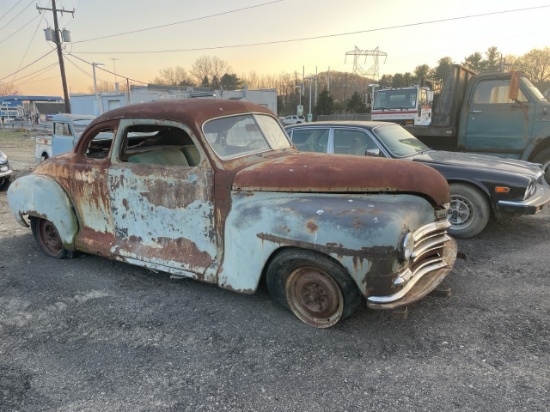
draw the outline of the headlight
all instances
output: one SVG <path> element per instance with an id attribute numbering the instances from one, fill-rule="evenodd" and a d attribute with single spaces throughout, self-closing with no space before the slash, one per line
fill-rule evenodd
<path id="1" fill-rule="evenodd" d="M 7 156 L 2 152 L 0 152 L 0 164 L 8 163 L 7 162 Z"/>
<path id="2" fill-rule="evenodd" d="M 400 258 L 403 262 L 407 262 L 410 258 L 414 250 L 414 240 L 413 236 L 411 232 L 406 232 L 402 239 L 401 246 L 401 254 Z"/>
<path id="3" fill-rule="evenodd" d="M 536 191 L 537 187 L 536 186 L 536 182 L 532 181 L 531 181 L 527 187 L 525 192 L 524 199 L 525 200 L 534 195 Z"/>

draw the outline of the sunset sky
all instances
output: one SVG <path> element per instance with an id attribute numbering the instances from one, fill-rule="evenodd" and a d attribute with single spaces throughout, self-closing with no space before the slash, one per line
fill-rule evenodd
<path id="1" fill-rule="evenodd" d="M 483 52 L 495 45 L 501 53 L 519 56 L 535 48 L 550 47 L 550 41 L 547 34 L 550 17 L 550 0 L 461 0 L 387 1 L 375 0 L 161 0 L 153 1 L 125 0 L 56 0 L 57 8 L 76 12 L 58 14 L 60 28 L 71 31 L 72 42 L 65 44 L 67 80 L 70 93 L 88 92 L 93 85 L 92 62 L 105 64 L 97 69 L 98 81 L 115 82 L 114 74 L 102 72 L 101 67 L 116 73 L 118 82 L 123 82 L 125 77 L 144 83 L 152 82 L 162 68 L 181 66 L 188 70 L 196 59 L 202 56 L 216 56 L 228 62 L 233 72 L 241 76 L 254 72 L 260 75 L 298 72 L 308 74 L 330 70 L 353 72 L 353 58 L 345 54 L 356 47 L 361 50 L 378 50 L 387 53 L 387 58 L 379 58 L 379 75 L 411 71 L 419 64 L 434 66 L 441 57 L 448 56 L 458 63 L 474 52 Z M 51 8 L 51 0 L 0 0 L 0 83 L 13 83 L 21 94 L 63 96 L 57 55 L 54 43 L 45 41 L 44 28 L 53 27 L 52 11 L 39 12 L 35 6 Z M 375 62 L 371 56 L 358 61 L 367 70 Z"/>

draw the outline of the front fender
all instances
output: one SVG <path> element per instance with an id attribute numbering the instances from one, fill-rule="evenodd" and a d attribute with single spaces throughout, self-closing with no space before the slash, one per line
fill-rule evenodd
<path id="1" fill-rule="evenodd" d="M 47 219 L 56 226 L 65 248 L 69 250 L 74 250 L 74 239 L 78 230 L 78 221 L 71 202 L 68 196 L 59 184 L 52 179 L 41 175 L 30 174 L 17 179 L 10 185 L 7 195 L 8 202 L 10 210 L 17 222 L 24 226 L 28 227 L 28 222 L 22 217 L 26 215 Z"/>
<path id="2" fill-rule="evenodd" d="M 420 196 L 401 194 L 377 194 L 365 195 L 246 192 L 233 194 L 232 209 L 226 221 L 225 233 L 224 261 L 219 274 L 219 286 L 251 294 L 256 289 L 263 270 L 273 253 L 279 248 L 292 247 L 314 250 L 332 257 L 344 266 L 362 292 L 366 294 L 365 276 L 373 268 L 380 272 L 389 274 L 398 269 L 398 249 L 405 232 L 414 230 L 435 220 L 432 206 Z"/>

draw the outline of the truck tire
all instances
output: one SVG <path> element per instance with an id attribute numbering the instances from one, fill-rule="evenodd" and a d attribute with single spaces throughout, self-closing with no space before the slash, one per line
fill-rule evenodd
<path id="1" fill-rule="evenodd" d="M 488 201 L 480 191 L 469 185 L 458 183 L 449 184 L 451 201 L 448 213 L 448 219 L 452 226 L 448 230 L 449 234 L 454 237 L 463 239 L 472 237 L 480 233 L 486 226 L 490 217 L 490 206 Z"/>
<path id="2" fill-rule="evenodd" d="M 329 328 L 354 313 L 361 303 L 362 296 L 352 279 L 340 265 L 327 256 L 316 252 L 298 249 L 288 249 L 281 252 L 272 260 L 267 269 L 266 281 L 269 292 L 276 301 L 286 308 L 291 310 L 302 322 L 317 328 Z"/>
<path id="3" fill-rule="evenodd" d="M 534 163 L 540 163 L 545 174 L 545 179 L 548 184 L 550 184 L 550 148 L 545 148 L 547 149 L 544 149 L 535 156 L 533 160 Z"/>

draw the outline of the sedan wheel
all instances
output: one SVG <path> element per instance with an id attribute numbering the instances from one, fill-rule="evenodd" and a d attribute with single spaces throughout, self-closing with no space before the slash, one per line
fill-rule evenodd
<path id="1" fill-rule="evenodd" d="M 458 238 L 469 238 L 474 236 L 481 232 L 486 226 L 489 220 L 490 214 L 490 210 L 488 202 L 482 194 L 476 189 L 470 186 L 462 184 L 450 184 L 451 201 L 447 216 L 448 221 L 452 224 L 448 231 L 451 236 Z"/>

